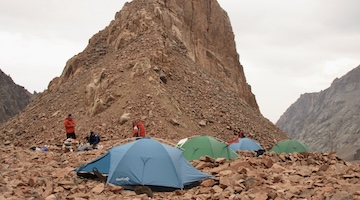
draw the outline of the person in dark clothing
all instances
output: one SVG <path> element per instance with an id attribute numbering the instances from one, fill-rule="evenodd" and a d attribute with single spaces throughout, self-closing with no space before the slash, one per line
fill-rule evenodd
<path id="1" fill-rule="evenodd" d="M 89 144 L 92 145 L 93 148 L 96 148 L 98 143 L 100 142 L 100 138 L 98 134 L 92 131 L 90 132 L 90 136 L 87 136 L 86 138 Z"/>

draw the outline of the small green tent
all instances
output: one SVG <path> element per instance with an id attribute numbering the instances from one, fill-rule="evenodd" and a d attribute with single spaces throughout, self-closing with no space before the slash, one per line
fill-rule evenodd
<path id="1" fill-rule="evenodd" d="M 213 158 L 226 158 L 227 160 L 232 159 L 238 158 L 238 154 L 233 151 L 229 147 L 225 142 L 221 141 L 209 136 L 195 136 L 197 137 L 190 138 L 186 140 L 183 139 L 184 142 L 179 142 L 177 146 L 178 147 L 182 148 L 184 150 L 183 155 L 187 160 L 196 160 L 200 158 L 202 156 L 209 156 Z"/>
<path id="2" fill-rule="evenodd" d="M 270 152 L 274 152 L 277 154 L 286 153 L 290 153 L 299 152 L 297 153 L 304 152 L 310 152 L 310 149 L 304 144 L 297 140 L 292 139 L 288 139 L 278 142 L 270 151 Z"/>

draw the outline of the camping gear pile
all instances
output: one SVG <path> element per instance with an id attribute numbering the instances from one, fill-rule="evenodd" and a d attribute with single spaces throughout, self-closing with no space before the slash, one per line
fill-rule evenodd
<path id="1" fill-rule="evenodd" d="M 78 145 L 79 147 L 79 143 L 76 139 L 68 138 L 64 141 L 64 143 L 62 147 L 63 151 L 66 152 L 72 152 L 77 151 Z"/>

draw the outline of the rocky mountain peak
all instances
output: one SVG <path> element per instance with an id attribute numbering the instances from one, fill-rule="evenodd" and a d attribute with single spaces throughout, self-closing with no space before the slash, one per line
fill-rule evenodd
<path id="1" fill-rule="evenodd" d="M 144 121 L 150 137 L 175 140 L 194 135 L 211 135 L 224 140 L 234 139 L 233 128 L 242 128 L 248 136 L 260 141 L 265 148 L 270 148 L 273 143 L 287 137 L 283 132 L 262 116 L 250 87 L 247 83 L 235 46 L 234 36 L 228 16 L 215 0 L 184 1 L 166 0 L 136 0 L 125 4 L 122 10 L 115 14 L 115 18 L 105 29 L 100 31 L 91 38 L 87 47 L 68 61 L 60 77 L 56 77 L 50 82 L 47 90 L 42 93 L 20 116 L 4 125 L 2 137 L 21 145 L 26 141 L 41 143 L 56 143 L 63 140 L 65 132 L 62 122 L 68 113 L 72 113 L 76 122 L 76 133 L 81 137 L 85 136 L 91 129 L 103 135 L 103 141 L 120 139 L 130 137 L 132 129 L 130 120 L 137 119 Z"/>
<path id="2" fill-rule="evenodd" d="M 88 68 L 92 63 L 97 61 L 99 56 L 103 57 L 108 54 L 115 54 L 119 56 L 126 54 L 131 56 L 126 58 L 129 63 L 144 59 L 149 61 L 153 64 L 161 66 L 163 70 L 168 71 L 172 68 L 171 64 L 171 55 L 175 51 L 192 62 L 200 67 L 210 75 L 228 85 L 250 105 L 256 109 L 258 108 L 255 98 L 251 91 L 250 87 L 246 82 L 242 66 L 239 62 L 239 57 L 236 51 L 234 37 L 229 19 L 225 11 L 221 9 L 217 1 L 210 1 L 206 0 L 196 1 L 168 1 L 145 0 L 126 3 L 121 11 L 116 14 L 114 19 L 107 28 L 91 38 L 88 46 L 85 50 L 87 56 L 83 55 L 76 56 L 68 62 L 61 77 L 65 80 L 77 73 L 79 70 Z M 85 58 L 87 62 L 82 62 Z"/>

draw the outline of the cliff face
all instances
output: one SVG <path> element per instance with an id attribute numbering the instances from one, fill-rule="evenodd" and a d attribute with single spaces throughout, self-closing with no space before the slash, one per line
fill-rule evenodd
<path id="1" fill-rule="evenodd" d="M 32 95 L 25 88 L 18 85 L 14 83 L 11 77 L 7 76 L 1 69 L 0 71 L 0 124 L 4 123 L 6 121 L 17 114 L 21 111 L 30 103 Z"/>
<path id="2" fill-rule="evenodd" d="M 339 151 L 342 149 L 352 147 L 359 147 L 360 141 L 360 102 L 360 65 L 339 79 L 334 80 L 330 87 L 318 93 L 314 93 L 304 94 L 293 104 L 286 111 L 280 118 L 276 125 L 286 132 L 290 136 L 301 140 L 308 144 L 313 150 L 324 151 L 335 150 Z"/>
<path id="3" fill-rule="evenodd" d="M 169 71 L 174 66 L 170 66 L 171 58 L 168 56 L 175 50 L 201 68 L 209 75 L 225 84 L 232 89 L 243 99 L 254 108 L 258 110 L 258 106 L 249 86 L 246 81 L 243 69 L 239 61 L 239 57 L 236 51 L 234 37 L 229 19 L 225 11 L 222 10 L 217 2 L 213 0 L 188 1 L 184 0 L 180 1 L 173 0 L 161 1 L 147 1 L 143 0 L 125 4 L 121 12 L 117 13 L 114 21 L 104 30 L 92 38 L 88 47 L 89 52 L 103 54 L 116 53 L 117 55 L 126 53 L 122 51 L 133 51 L 134 45 L 136 49 L 133 56 L 126 55 L 128 59 L 135 60 L 143 58 L 149 59 L 155 64 L 159 65 Z M 86 68 L 83 63 L 84 55 L 79 55 L 71 60 L 67 65 L 62 75 L 65 80 L 83 68 Z M 96 56 L 92 56 L 92 60 L 98 59 Z M 84 59 L 89 59 L 86 55 Z"/>
<path id="4" fill-rule="evenodd" d="M 200 0 L 196 1 L 178 0 L 135 0 L 130 3 L 126 3 L 121 11 L 115 14 L 115 18 L 107 27 L 93 36 L 85 50 L 68 61 L 60 77 L 54 78 L 50 83 L 47 90 L 40 95 L 22 114 L 4 126 L 2 135 L 7 141 L 14 138 L 35 140 L 39 142 L 60 142 L 65 136 L 62 121 L 68 113 L 72 113 L 76 122 L 76 131 L 79 136 L 84 136 L 91 130 L 98 131 L 105 140 L 131 137 L 131 120 L 140 119 L 145 122 L 149 136 L 166 139 L 176 140 L 193 135 L 206 134 L 228 140 L 233 138 L 233 129 L 237 127 L 243 129 L 248 135 L 260 141 L 265 148 L 271 147 L 273 143 L 287 137 L 283 132 L 260 114 L 255 98 L 247 82 L 236 51 L 234 37 L 228 16 L 215 0 Z M 33 138 L 33 133 L 37 133 L 37 137 Z"/>

